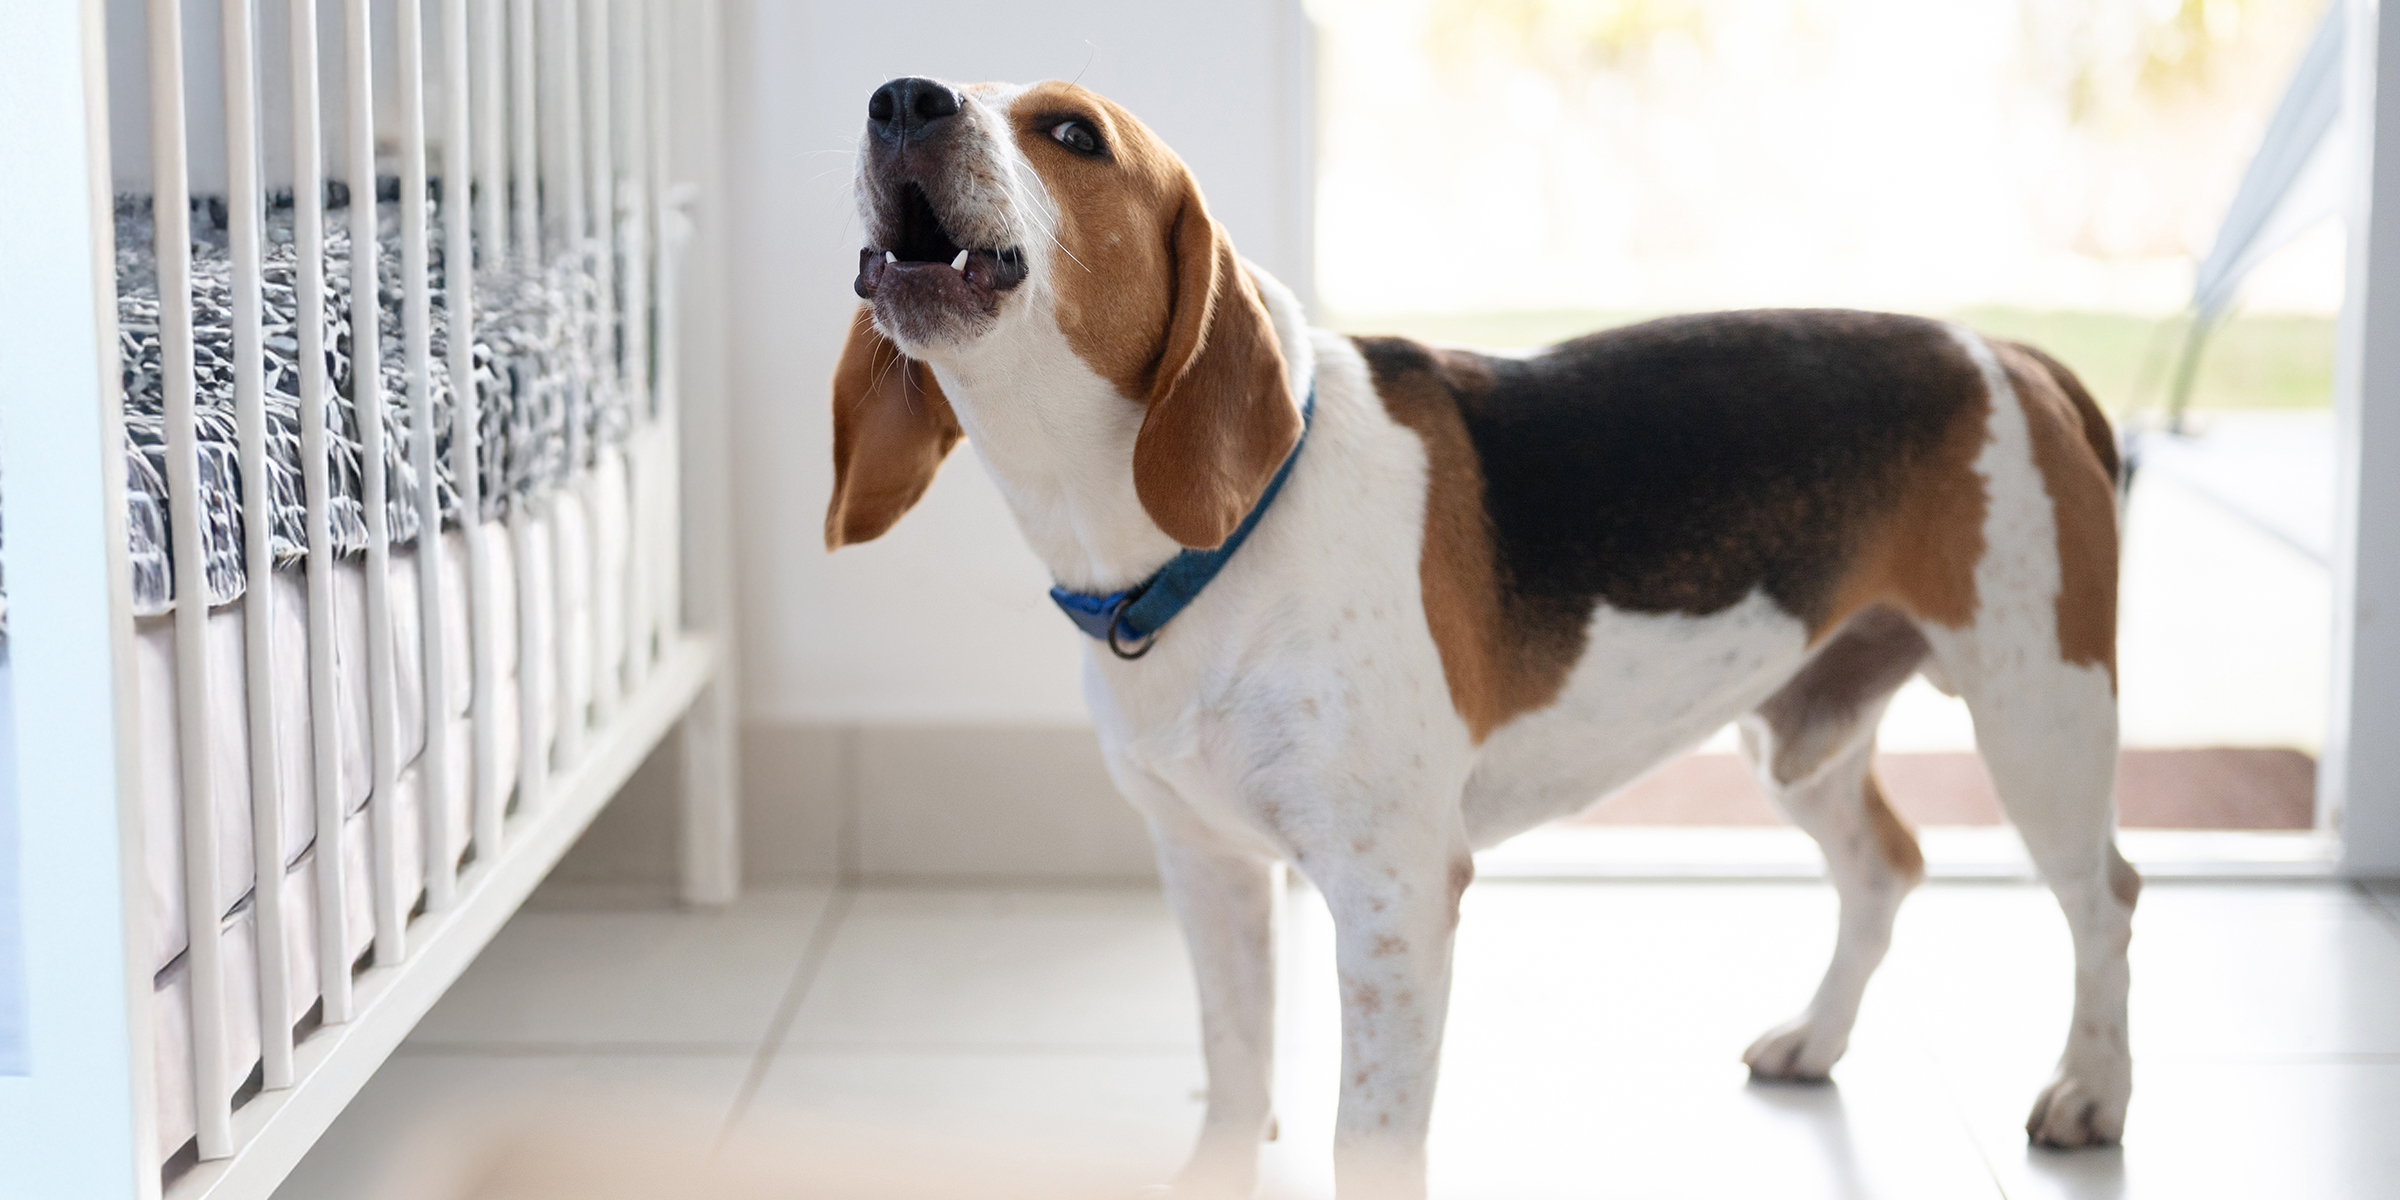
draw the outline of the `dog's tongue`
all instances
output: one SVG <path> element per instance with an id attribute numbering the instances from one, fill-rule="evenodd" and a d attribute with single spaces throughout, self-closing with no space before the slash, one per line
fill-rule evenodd
<path id="1" fill-rule="evenodd" d="M 885 267 L 885 257 L 883 252 L 870 248 L 861 248 L 858 274 L 854 282 L 854 291 L 861 299 L 872 299 Z"/>

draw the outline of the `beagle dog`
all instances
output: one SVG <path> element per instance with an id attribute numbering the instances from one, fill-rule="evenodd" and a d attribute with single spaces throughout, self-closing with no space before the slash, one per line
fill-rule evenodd
<path id="1" fill-rule="evenodd" d="M 1657 319 L 1515 358 L 1309 329 L 1291 292 L 1237 254 L 1184 164 L 1124 108 L 1070 83 L 964 86 L 904 77 L 873 92 L 855 183 L 863 227 L 858 309 L 832 383 L 836 476 L 825 529 L 830 548 L 878 537 L 919 498 L 962 438 L 982 460 L 1088 642 L 1085 691 L 1113 779 L 1146 820 L 1196 968 L 1209 1082 L 1205 1120 L 1176 1195 L 1248 1196 L 1271 1121 L 1274 866 L 1287 862 L 1321 890 L 1335 920 L 1344 1043 L 1335 1155 L 1341 1195 L 1420 1195 L 1458 909 L 1479 849 L 1577 811 L 1734 721 L 1761 784 L 1821 846 L 1841 904 L 1834 958 L 1806 1010 L 1751 1044 L 1744 1058 L 1760 1079 L 1822 1080 L 1844 1052 L 1863 990 L 1924 860 L 1868 769 L 1878 720 L 1895 689 L 1917 672 L 1966 701 L 1996 790 L 2070 922 L 2076 963 L 2073 1019 L 2063 1057 L 2026 1126 L 2035 1143 L 2077 1147 L 2118 1138 L 2130 1093 L 2126 951 L 2139 878 L 2114 846 L 2117 455 L 2105 418 L 2072 373 L 2042 352 L 1930 319 L 1849 311 L 1757 311 Z"/>

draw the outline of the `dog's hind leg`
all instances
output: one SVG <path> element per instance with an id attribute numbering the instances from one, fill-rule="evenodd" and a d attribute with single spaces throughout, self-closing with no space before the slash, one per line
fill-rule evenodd
<path id="1" fill-rule="evenodd" d="M 2027 1123 L 2028 1137 L 2040 1144 L 2075 1147 L 2119 1140 L 2133 1081 L 2127 1038 L 2128 946 L 2139 877 L 2115 847 L 2113 789 L 2118 743 L 2114 656 L 2117 545 L 2110 451 L 2097 412 L 2063 369 L 2017 347 L 1967 337 L 1963 339 L 1984 370 L 1993 396 L 1990 438 L 1977 465 L 1986 482 L 1985 548 L 1975 571 L 1977 610 L 1968 628 L 1925 627 L 1935 656 L 1972 711 L 1978 745 L 2004 808 L 2068 920 L 2075 957 L 2073 1020 L 2056 1075 L 2037 1100 Z"/>
<path id="2" fill-rule="evenodd" d="M 2076 964 L 2072 1024 L 2055 1077 L 2038 1098 L 2026 1125 L 2029 1137 L 2039 1144 L 2070 1147 L 2118 1141 L 2131 1090 L 2131 1063 L 2127 1038 L 2128 948 L 2140 877 L 2115 848 L 2112 792 L 2117 744 L 2116 704 L 2106 674 L 2053 661 L 2046 668 L 2019 662 L 2011 670 L 1970 676 L 1962 690 L 1974 715 L 1979 748 L 2007 815 L 2067 918 Z"/>
<path id="3" fill-rule="evenodd" d="M 1888 806 L 1870 770 L 1875 728 L 1892 692 L 1905 682 L 1928 651 L 1925 640 L 1907 620 L 1886 609 L 1869 609 L 1847 624 L 1800 674 L 1740 723 L 1744 748 L 1766 789 L 1790 817 L 1819 844 L 1840 899 L 1840 922 L 1833 959 L 1805 1012 L 1759 1037 L 1743 1055 L 1755 1078 L 1778 1080 L 1823 1080 L 1845 1050 L 1868 980 L 1885 955 L 1899 904 L 1923 876 L 1923 860 L 1913 836 Z"/>
<path id="4" fill-rule="evenodd" d="M 1971 674 L 1962 690 L 1974 715 L 1979 748 L 2007 815 L 2067 918 L 2075 959 L 2073 1019 L 2055 1077 L 2037 1100 L 2026 1126 L 2031 1141 L 2061 1147 L 2112 1143 L 2120 1139 L 2132 1082 L 2127 1032 L 2128 948 L 2140 877 L 2115 848 L 2113 792 L 2118 722 L 2110 681 L 2101 671 L 2052 661 L 2046 665 L 2015 662 L 2008 671 Z"/>

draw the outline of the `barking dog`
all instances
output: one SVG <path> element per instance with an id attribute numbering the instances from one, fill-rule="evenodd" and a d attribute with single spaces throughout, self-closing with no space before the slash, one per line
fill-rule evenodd
<path id="1" fill-rule="evenodd" d="M 955 86 L 909 77 L 873 93 L 856 184 L 863 227 L 858 310 L 833 383 L 836 479 L 825 530 L 829 548 L 880 536 L 920 497 L 957 441 L 971 442 L 1087 634 L 1086 692 L 1113 779 L 1147 821 L 1199 978 L 1209 1087 L 1205 1122 L 1177 1194 L 1248 1196 L 1270 1114 L 1273 861 L 1288 862 L 1322 890 L 1337 924 L 1344 1044 L 1336 1151 L 1341 1194 L 1418 1195 L 1447 999 L 1453 930 L 1475 851 L 1580 808 L 1735 720 L 1761 783 L 1822 848 L 1842 905 L 1835 957 L 1805 1012 L 1758 1038 L 1744 1058 L 1765 1079 L 1823 1079 L 1844 1051 L 1863 990 L 1923 859 L 1868 772 L 1876 725 L 1892 692 L 1919 671 L 1966 701 L 1999 796 L 2070 921 L 2076 959 L 2075 1011 L 2062 1061 L 2027 1122 L 2035 1142 L 2073 1147 L 2117 1138 L 2132 1085 L 2125 1029 L 2129 922 L 2140 881 L 2113 845 L 2117 457 L 2103 416 L 2072 374 L 2042 352 L 1922 318 L 1838 311 L 1749 312 L 1675 318 L 1599 333 L 1521 360 L 1308 330 L 1290 292 L 1237 255 L 1177 156 L 1121 107 L 1069 84 Z"/>

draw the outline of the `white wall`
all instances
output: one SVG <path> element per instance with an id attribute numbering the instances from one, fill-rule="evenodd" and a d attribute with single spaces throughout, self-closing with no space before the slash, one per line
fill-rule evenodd
<path id="1" fill-rule="evenodd" d="M 726 63 L 733 413 L 745 718 L 757 724 L 1083 722 L 1077 634 L 1046 599 L 1048 581 L 970 451 L 956 453 L 925 501 L 882 541 L 827 556 L 820 533 L 831 474 L 826 384 L 856 300 L 850 288 L 860 244 L 850 194 L 852 159 L 870 92 L 887 78 L 919 74 L 956 81 L 1074 79 L 1132 109 L 1186 159 L 1241 252 L 1308 294 L 1313 46 L 1297 0 L 1228 0 L 1201 4 L 938 0 L 877 4 L 740 0 L 729 5 Z"/>

